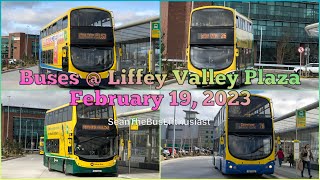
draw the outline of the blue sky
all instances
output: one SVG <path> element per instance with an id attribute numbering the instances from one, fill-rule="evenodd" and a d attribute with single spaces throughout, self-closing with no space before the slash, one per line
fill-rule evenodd
<path id="1" fill-rule="evenodd" d="M 145 19 L 150 17 L 159 16 L 160 8 L 160 3 L 156 1 L 111 1 L 84 1 L 62 2 L 64 1 L 52 2 L 31 1 L 29 2 L 1 2 L 2 8 L 1 21 L 2 19 L 1 29 L 2 35 L 7 35 L 11 32 L 27 32 L 34 34 L 39 34 L 40 29 L 48 23 L 68 10 L 68 9 L 79 6 L 95 6 L 107 9 L 113 11 L 116 26 L 140 20 Z"/>

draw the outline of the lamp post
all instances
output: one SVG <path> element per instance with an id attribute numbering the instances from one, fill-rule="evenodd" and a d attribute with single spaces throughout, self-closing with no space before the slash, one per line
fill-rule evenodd
<path id="1" fill-rule="evenodd" d="M 20 105 L 20 121 L 19 134 L 19 145 L 21 142 L 21 109 L 22 107 Z M 24 105 L 23 103 L 22 106 Z"/>
<path id="2" fill-rule="evenodd" d="M 25 51 L 26 57 L 28 57 L 27 54 L 28 40 L 28 31 L 29 25 L 27 25 L 27 35 L 26 42 Z"/>
<path id="3" fill-rule="evenodd" d="M 9 123 L 9 118 L 10 112 L 9 114 L 10 108 L 9 109 L 10 101 L 10 97 L 12 96 L 7 96 L 8 98 L 8 114 L 7 125 L 6 138 L 8 139 Z"/>
<path id="4" fill-rule="evenodd" d="M 33 120 L 31 126 L 32 126 L 31 137 L 31 146 L 30 144 L 31 148 L 32 153 L 33 151 L 33 144 L 32 146 L 33 142 L 33 133 L 34 135 L 33 128 Z"/>
<path id="5" fill-rule="evenodd" d="M 27 127 L 28 121 L 26 121 L 25 135 L 25 151 L 27 147 Z"/>
<path id="6" fill-rule="evenodd" d="M 175 150 L 175 137 L 176 139 L 175 135 L 176 137 L 175 133 L 175 129 L 176 131 L 175 126 L 175 120 L 176 110 L 176 106 L 174 106 L 174 115 L 173 130 L 173 141 L 172 145 L 173 143 L 172 148 L 172 154 L 171 155 L 174 159 L 175 152 L 174 154 Z"/>
<path id="7" fill-rule="evenodd" d="M 37 132 L 33 132 L 37 134 L 36 146 L 35 146 L 37 150 L 38 146 L 38 133 Z"/>

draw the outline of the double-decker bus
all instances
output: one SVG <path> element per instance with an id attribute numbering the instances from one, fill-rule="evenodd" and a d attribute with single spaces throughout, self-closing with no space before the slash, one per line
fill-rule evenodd
<path id="1" fill-rule="evenodd" d="M 215 128 L 213 136 L 214 152 L 213 163 L 214 167 L 220 170 L 224 174 L 246 174 L 251 173 L 260 175 L 265 174 L 274 174 L 275 158 L 274 137 L 273 112 L 271 100 L 269 98 L 258 95 L 250 95 L 250 104 L 246 106 L 238 105 L 230 106 L 226 105 L 222 107 L 214 119 Z M 245 102 L 248 100 L 242 96 L 239 96 L 236 100 L 239 102 Z"/>
<path id="2" fill-rule="evenodd" d="M 44 137 L 40 137 L 39 148 L 39 154 L 42 155 L 44 154 Z"/>
<path id="3" fill-rule="evenodd" d="M 67 104 L 61 106 L 50 110 L 46 112 L 44 132 L 44 166 L 48 167 L 49 170 L 54 170 L 63 172 L 66 174 L 93 173 L 105 173 L 115 175 L 117 175 L 118 141 L 118 128 L 116 122 L 116 110 L 114 106 L 86 106 L 81 102 L 76 106 L 71 106 Z"/>
<path id="4" fill-rule="evenodd" d="M 116 70 L 116 54 L 113 17 L 112 13 L 110 11 L 100 8 L 85 6 L 71 9 L 45 26 L 40 33 L 39 67 L 39 72 L 44 74 L 53 73 L 57 75 L 64 74 L 79 74 L 79 85 L 86 85 L 86 76 L 92 72 L 98 73 L 102 77 L 101 85 L 107 85 L 109 74 L 108 70 Z"/>
<path id="5" fill-rule="evenodd" d="M 202 77 L 202 69 L 213 69 L 215 77 L 218 74 L 238 74 L 236 85 L 239 86 L 245 82 L 245 74 L 244 70 L 253 68 L 253 32 L 252 21 L 239 13 L 235 9 L 219 6 L 204 6 L 192 10 L 190 17 L 190 22 L 188 38 L 188 46 L 186 52 L 186 56 L 188 63 L 187 67 L 190 73 L 195 73 Z M 196 86 L 201 87 L 201 84 Z"/>

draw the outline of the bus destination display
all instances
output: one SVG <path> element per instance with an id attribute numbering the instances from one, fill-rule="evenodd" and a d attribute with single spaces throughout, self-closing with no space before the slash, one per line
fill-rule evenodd
<path id="1" fill-rule="evenodd" d="M 106 40 L 107 38 L 107 37 L 106 33 L 78 33 L 78 39 L 84 39 L 99 40 Z"/>
<path id="2" fill-rule="evenodd" d="M 205 39 L 203 40 L 208 39 L 227 39 L 227 33 L 198 33 L 198 39 Z"/>
<path id="3" fill-rule="evenodd" d="M 106 125 L 87 125 L 83 124 L 82 127 L 83 130 L 110 130 L 110 127 Z"/>
<path id="4" fill-rule="evenodd" d="M 264 130 L 265 128 L 265 123 L 235 123 L 235 129 L 238 130 Z"/>

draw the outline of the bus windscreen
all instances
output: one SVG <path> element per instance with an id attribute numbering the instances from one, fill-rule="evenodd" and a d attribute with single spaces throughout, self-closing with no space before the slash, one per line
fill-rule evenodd
<path id="1" fill-rule="evenodd" d="M 212 8 L 208 9 L 204 9 L 193 12 L 192 17 L 191 27 L 219 27 L 234 26 L 234 20 L 232 11 L 224 9 Z"/>
<path id="2" fill-rule="evenodd" d="M 79 158 L 83 160 L 97 162 L 101 161 L 105 161 L 113 158 L 117 153 L 118 143 L 117 130 L 113 118 L 114 115 L 112 106 L 86 106 L 83 104 L 79 104 L 77 107 L 77 121 L 74 132 L 75 153 Z M 113 121 L 113 123 L 109 122 Z"/>
<path id="3" fill-rule="evenodd" d="M 239 105 L 237 106 L 228 106 L 228 114 L 229 118 L 236 118 L 240 117 L 245 118 L 271 118 L 271 113 L 270 104 L 268 100 L 264 98 L 256 96 L 251 96 L 250 99 L 250 104 L 246 106 Z M 246 100 L 242 97 L 238 97 L 237 101 L 240 102 L 245 102 Z"/>
<path id="4" fill-rule="evenodd" d="M 193 65 L 195 67 L 199 69 L 203 69 L 210 68 L 216 70 L 220 70 L 228 67 L 232 64 L 234 52 L 234 50 L 233 46 L 210 46 L 196 45 L 192 45 L 190 48 L 190 58 Z"/>

